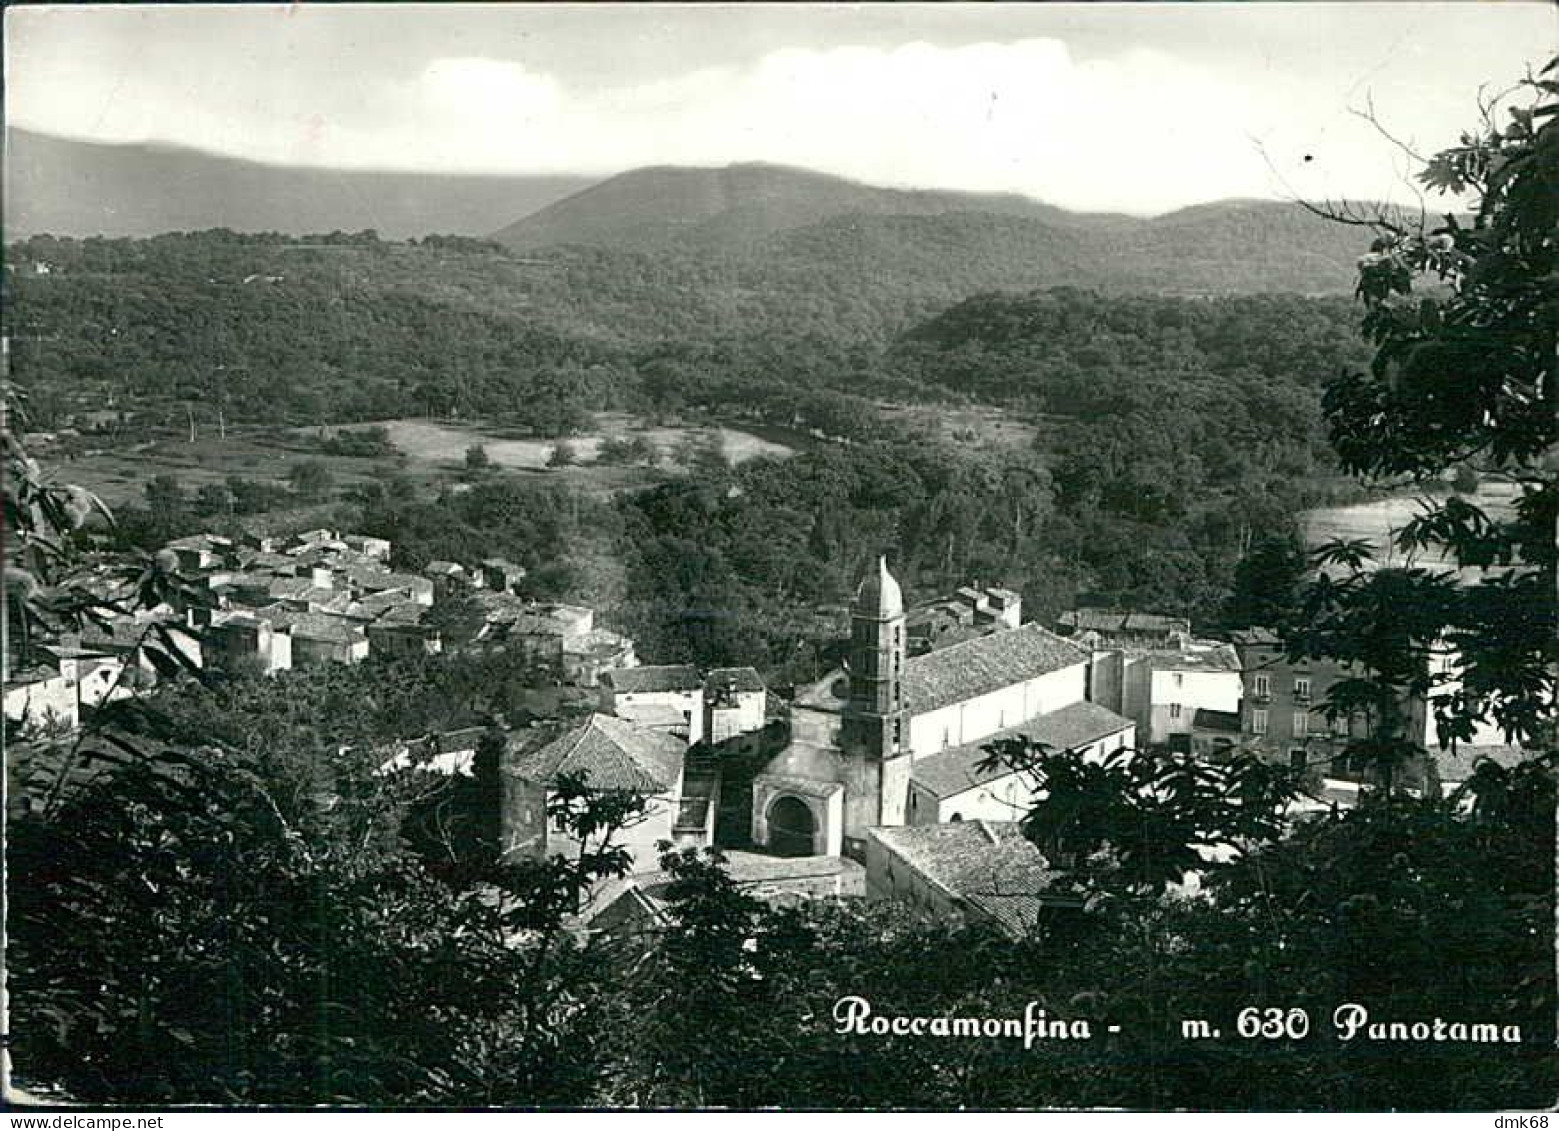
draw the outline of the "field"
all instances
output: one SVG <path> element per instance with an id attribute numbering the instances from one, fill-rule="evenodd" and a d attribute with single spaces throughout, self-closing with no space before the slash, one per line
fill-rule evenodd
<path id="1" fill-rule="evenodd" d="M 500 428 L 417 419 L 383 421 L 397 453 L 368 457 L 329 455 L 321 450 L 321 442 L 333 429 L 231 429 L 225 438 L 206 431 L 191 442 L 186 433 L 170 430 L 115 447 L 107 440 L 79 451 L 44 447 L 35 453 L 55 481 L 86 486 L 112 507 L 144 499 L 143 486 L 157 475 L 173 475 L 188 491 L 235 476 L 251 480 L 284 482 L 291 467 L 307 459 L 325 465 L 337 490 L 386 479 L 391 473 L 407 476 L 421 488 L 455 482 L 464 476 L 466 449 L 481 443 L 494 467 L 516 474 L 546 475 L 587 490 L 609 493 L 653 481 L 672 466 L 670 455 L 680 442 L 705 430 L 686 427 L 647 427 L 628 414 L 599 414 L 595 433 L 569 438 L 579 464 L 563 469 L 546 468 L 555 441 L 513 437 Z M 659 468 L 602 466 L 594 463 L 602 438 L 609 436 L 646 436 L 662 454 Z M 759 456 L 787 456 L 796 448 L 746 430 L 715 428 L 726 456 L 735 464 Z"/>
<path id="2" fill-rule="evenodd" d="M 463 467 L 466 451 L 474 444 L 482 444 L 491 463 L 510 470 L 544 471 L 557 441 L 546 439 L 506 438 L 502 430 L 486 428 L 479 424 L 458 425 L 422 419 L 382 421 L 394 445 L 416 462 L 436 466 Z M 627 413 L 598 413 L 595 432 L 567 438 L 580 465 L 590 465 L 596 460 L 602 440 L 609 436 L 624 438 L 640 436 L 650 440 L 662 454 L 662 464 L 677 445 L 705 430 L 691 428 L 646 427 Z M 719 434 L 722 450 L 733 464 L 759 456 L 787 456 L 795 449 L 763 438 L 749 432 L 722 427 L 713 430 Z"/>
<path id="3" fill-rule="evenodd" d="M 232 429 L 224 440 L 213 433 L 201 435 L 192 444 L 185 435 L 160 436 L 115 448 L 91 448 L 72 456 L 43 447 L 35 453 L 53 480 L 86 486 L 111 506 L 142 500 L 144 484 L 160 474 L 172 475 L 190 491 L 234 476 L 261 481 L 284 481 L 291 466 L 305 460 L 318 460 L 328 468 L 338 488 L 380 479 L 400 465 L 393 457 L 357 458 L 324 455 L 313 438 L 270 430 Z"/>
<path id="4" fill-rule="evenodd" d="M 1334 539 L 1364 540 L 1373 543 L 1379 564 L 1399 566 L 1407 564 L 1403 554 L 1392 544 L 1396 534 L 1422 510 L 1421 495 L 1397 495 L 1385 499 L 1339 507 L 1320 508 L 1306 512 L 1300 517 L 1306 543 L 1313 547 Z M 1504 484 L 1484 483 L 1471 501 L 1495 517 L 1507 517 L 1514 489 Z M 1438 557 L 1420 555 L 1414 560 L 1421 565 L 1443 564 Z"/>

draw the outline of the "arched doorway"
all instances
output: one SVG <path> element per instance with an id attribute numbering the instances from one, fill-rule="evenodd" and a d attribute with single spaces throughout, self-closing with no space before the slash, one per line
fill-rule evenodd
<path id="1" fill-rule="evenodd" d="M 803 801 L 791 796 L 782 796 L 774 802 L 768 813 L 769 847 L 776 854 L 784 856 L 805 856 L 813 854 L 816 823 L 810 808 Z"/>

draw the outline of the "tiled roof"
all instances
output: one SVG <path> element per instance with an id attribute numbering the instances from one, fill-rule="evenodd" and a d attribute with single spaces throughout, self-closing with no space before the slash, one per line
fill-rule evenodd
<path id="1" fill-rule="evenodd" d="M 1058 619 L 1060 624 L 1079 629 L 1089 629 L 1101 631 L 1117 631 L 1123 625 L 1127 614 L 1119 611 L 1093 608 L 1083 608 L 1062 613 Z"/>
<path id="2" fill-rule="evenodd" d="M 272 597 L 293 599 L 297 600 L 306 599 L 315 589 L 310 578 L 303 577 L 276 577 L 270 579 L 266 587 L 267 594 Z M 232 584 L 246 584 L 235 575 Z"/>
<path id="3" fill-rule="evenodd" d="M 375 622 L 377 626 L 412 625 L 420 624 L 428 610 L 427 606 L 401 599 L 384 607 L 382 613 Z M 369 599 L 361 603 L 371 610 L 376 607 Z"/>
<path id="4" fill-rule="evenodd" d="M 1197 708 L 1193 717 L 1193 728 L 1199 729 L 1233 733 L 1238 733 L 1241 728 L 1240 715 L 1238 711 L 1230 712 L 1201 708 Z"/>
<path id="5" fill-rule="evenodd" d="M 870 834 L 912 868 L 942 887 L 973 911 L 989 918 L 1015 937 L 1031 933 L 1046 902 L 1073 902 L 1045 896 L 1062 873 L 1051 868 L 1037 847 L 1023 837 L 1017 822 L 976 820 L 928 826 L 914 826 L 873 829 Z"/>
<path id="6" fill-rule="evenodd" d="M 616 708 L 618 716 L 644 727 L 661 728 L 687 727 L 689 723 L 682 710 L 669 704 L 652 702 L 618 704 Z"/>
<path id="7" fill-rule="evenodd" d="M 106 646 L 132 646 L 141 644 L 147 637 L 147 633 L 154 621 L 118 616 L 109 619 L 106 626 L 94 622 L 82 626 L 82 642 L 87 645 L 100 644 Z M 183 628 L 178 624 L 171 624 L 171 628 Z"/>
<path id="8" fill-rule="evenodd" d="M 702 688 L 704 681 L 692 665 L 653 665 L 620 669 L 603 674 L 602 681 L 608 683 L 615 692 L 636 693 L 690 691 Z"/>
<path id="9" fill-rule="evenodd" d="M 1092 630 L 1109 634 L 1119 633 L 1124 634 L 1166 635 L 1172 632 L 1188 632 L 1191 624 L 1186 618 L 1158 614 L 1085 607 L 1061 614 L 1058 623 L 1079 630 Z"/>
<path id="10" fill-rule="evenodd" d="M 351 643 L 364 639 L 361 627 L 352 621 L 331 614 L 311 612 L 287 611 L 275 614 L 271 618 L 274 626 L 297 638 L 336 643 Z"/>
<path id="11" fill-rule="evenodd" d="M 1237 672 L 1242 670 L 1238 656 L 1232 645 L 1210 643 L 1178 649 L 1154 650 L 1147 653 L 1154 671 L 1214 671 Z"/>
<path id="12" fill-rule="evenodd" d="M 12 678 L 4 685 L 7 690 L 23 686 L 56 680 L 61 677 L 60 669 L 41 663 L 37 663 L 24 668 L 13 670 L 10 674 Z"/>
<path id="13" fill-rule="evenodd" d="M 995 633 L 905 660 L 902 683 L 906 708 L 914 714 L 923 713 L 1087 661 L 1088 653 L 1078 646 L 1031 622 L 1017 629 Z"/>
<path id="14" fill-rule="evenodd" d="M 733 684 L 738 692 L 761 692 L 766 690 L 766 685 L 755 669 L 749 666 L 745 667 L 711 669 L 707 674 L 704 681 L 705 692 L 720 691 Z"/>
<path id="15" fill-rule="evenodd" d="M 590 718 L 549 743 L 515 756 L 506 767 L 511 774 L 525 780 L 549 784 L 562 774 L 582 774 L 588 787 L 607 790 L 632 790 L 652 795 L 665 793 L 676 787 L 687 745 L 682 739 L 660 732 L 639 729 L 627 721 L 595 713 Z"/>
<path id="16" fill-rule="evenodd" d="M 600 658 L 608 658 L 624 652 L 634 646 L 632 639 L 611 630 L 603 629 L 596 629 L 565 641 L 565 651 L 572 656 L 585 655 Z"/>
<path id="17" fill-rule="evenodd" d="M 986 746 L 1003 738 L 1023 737 L 1057 751 L 1081 747 L 1130 727 L 1132 722 L 1097 704 L 1082 702 L 1042 715 L 1019 726 L 1006 729 L 974 742 L 950 748 L 915 760 L 911 772 L 914 781 L 934 792 L 938 798 L 947 798 L 986 782 L 1007 776 L 1013 771 L 1004 767 L 983 773 L 976 768 L 989 756 Z"/>
<path id="18" fill-rule="evenodd" d="M 414 591 L 425 589 L 430 583 L 427 578 L 414 574 L 392 572 L 369 565 L 352 565 L 343 571 L 352 584 L 369 591 L 402 588 Z"/>

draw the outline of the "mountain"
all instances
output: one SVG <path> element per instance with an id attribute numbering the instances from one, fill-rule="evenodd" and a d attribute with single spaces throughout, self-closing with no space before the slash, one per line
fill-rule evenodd
<path id="1" fill-rule="evenodd" d="M 574 176 L 479 176 L 345 171 L 274 166 L 163 145 L 111 145 L 70 140 L 11 127 L 6 132 L 4 220 L 7 240 L 43 233 L 72 236 L 147 236 L 165 232 L 217 228 L 297 234 L 374 229 L 389 239 L 431 234 L 485 235 L 515 216 L 538 210 L 591 184 L 594 178 Z"/>
<path id="2" fill-rule="evenodd" d="M 675 255 L 690 286 L 716 307 L 728 307 L 746 294 L 801 299 L 820 290 L 842 295 L 860 287 L 878 307 L 896 294 L 927 313 L 927 303 L 956 301 L 979 289 L 1071 285 L 1118 291 L 1205 294 L 1287 291 L 1331 293 L 1352 289 L 1358 231 L 1324 222 L 1293 205 L 1262 201 L 1219 201 L 1152 218 L 1103 213 L 1075 213 L 1019 195 L 883 188 L 799 168 L 747 163 L 723 168 L 648 167 L 599 181 L 577 176 L 479 176 L 347 171 L 273 166 L 163 145 L 104 145 L 14 129 L 6 132 L 5 227 L 9 241 L 37 234 L 135 236 L 216 228 L 301 234 L 373 229 L 389 240 L 430 234 L 485 235 L 526 256 L 551 248 L 595 249 L 608 255 Z M 644 295 L 623 296 L 632 314 L 647 312 Z M 616 323 L 619 312 L 602 311 L 605 322 Z"/>
<path id="3" fill-rule="evenodd" d="M 765 269 L 863 277 L 875 288 L 885 281 L 902 280 L 911 292 L 953 285 L 954 298 L 981 288 L 1071 285 L 1114 291 L 1209 294 L 1279 291 L 1334 293 L 1351 290 L 1360 242 L 1357 229 L 1327 222 L 1293 203 L 1237 200 L 1205 204 L 1150 218 L 1101 213 L 1074 213 L 1021 196 L 885 189 L 809 171 L 769 165 L 737 165 L 722 169 L 653 167 L 621 174 L 558 201 L 496 232 L 492 238 L 514 250 L 529 252 L 556 246 L 592 247 L 612 251 L 671 251 L 765 265 Z"/>
<path id="4" fill-rule="evenodd" d="M 721 168 L 647 167 L 620 174 L 537 211 L 494 233 L 493 239 L 519 251 L 566 244 L 647 249 L 673 245 L 711 250 L 743 249 L 766 237 L 845 215 L 932 216 L 963 211 L 1022 217 L 1066 227 L 1103 223 L 1130 223 L 1130 217 L 1075 214 L 1020 195 L 881 188 L 803 169 L 767 164 L 740 164 Z"/>

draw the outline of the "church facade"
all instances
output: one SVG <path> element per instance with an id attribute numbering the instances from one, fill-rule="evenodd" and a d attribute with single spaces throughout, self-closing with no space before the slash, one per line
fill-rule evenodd
<path id="1" fill-rule="evenodd" d="M 1089 701 L 1090 652 L 1034 623 L 1005 628 L 920 655 L 909 656 L 903 595 L 882 558 L 859 586 L 852 607 L 848 666 L 800 690 L 791 706 L 791 740 L 753 780 L 752 842 L 787 855 L 863 855 L 869 828 L 934 823 L 978 815 L 1013 820 L 1033 800 L 1019 775 L 981 769 L 986 741 L 1012 735 L 1099 752 L 1135 743 L 1133 723 Z"/>

